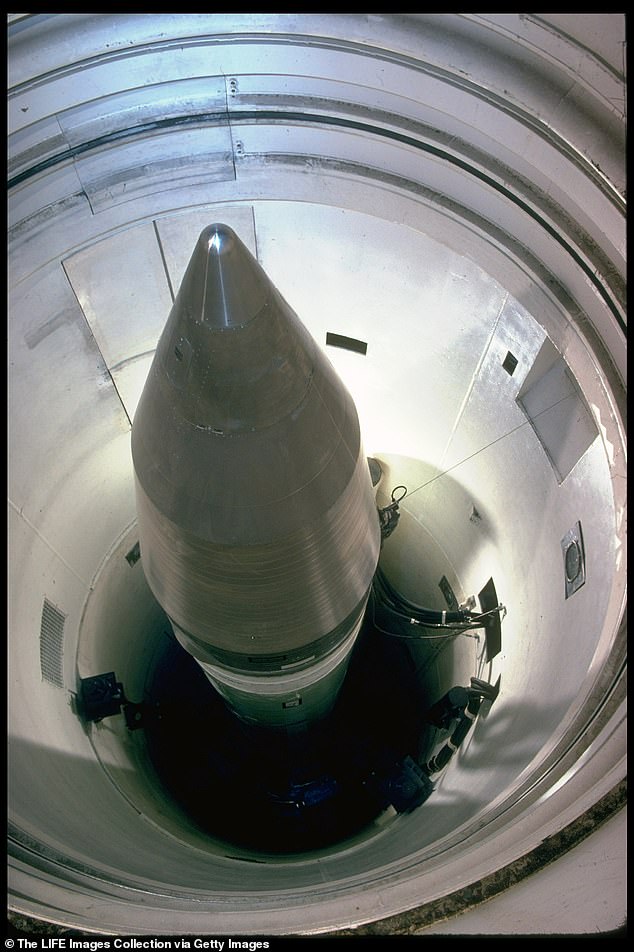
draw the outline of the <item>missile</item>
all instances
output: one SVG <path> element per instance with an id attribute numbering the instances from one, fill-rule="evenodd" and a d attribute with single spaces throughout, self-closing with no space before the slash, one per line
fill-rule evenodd
<path id="1" fill-rule="evenodd" d="M 201 232 L 158 345 L 133 422 L 132 447 L 141 560 L 150 589 L 165 612 L 181 645 L 194 657 L 230 708 L 245 723 L 295 734 L 326 716 L 336 701 L 363 618 L 380 551 L 380 525 L 354 401 L 322 350 L 231 227 L 216 222 Z"/>

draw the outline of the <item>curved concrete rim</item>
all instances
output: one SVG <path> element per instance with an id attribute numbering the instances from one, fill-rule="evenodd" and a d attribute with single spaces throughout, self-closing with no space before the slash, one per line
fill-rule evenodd
<path id="1" fill-rule="evenodd" d="M 486 898 L 578 843 L 581 835 L 623 806 L 625 780 L 625 270 L 622 75 L 596 36 L 594 18 L 538 15 L 29 14 L 9 16 L 10 232 L 10 347 L 22 376 L 10 378 L 15 455 L 9 495 L 15 569 L 10 581 L 12 710 L 10 733 L 18 776 L 10 807 L 10 909 L 16 913 L 89 932 L 115 934 L 327 934 L 412 932 Z M 328 329 L 311 303 L 303 235 L 328 254 L 323 228 L 333 227 L 330 265 L 348 304 L 349 255 L 361 233 L 368 236 L 360 267 L 384 258 L 392 264 L 377 276 L 386 286 L 401 261 L 404 283 L 417 281 L 402 248 L 446 249 L 456 294 L 458 261 L 481 282 L 471 304 L 482 308 L 502 289 L 471 384 L 460 397 L 455 443 L 431 452 L 429 462 L 457 480 L 448 499 L 475 499 L 465 534 L 512 496 L 502 483 L 486 495 L 486 453 L 464 471 L 469 419 L 480 427 L 492 342 L 521 356 L 520 340 L 494 334 L 531 325 L 533 356 L 545 337 L 555 343 L 597 425 L 588 482 L 567 473 L 560 481 L 598 549 L 588 552 L 591 567 L 608 562 L 587 632 L 573 597 L 564 606 L 579 629 L 583 671 L 567 687 L 545 735 L 505 786 L 432 840 L 418 844 L 416 820 L 400 815 L 370 834 L 316 855 L 256 858 L 189 840 L 196 883 L 187 887 L 176 875 L 91 854 L 91 843 L 64 842 L 63 828 L 23 798 L 30 781 L 25 751 L 55 766 L 51 782 L 63 794 L 62 765 L 91 761 L 106 777 L 100 798 L 139 815 L 144 845 L 152 834 L 181 850 L 177 832 L 118 783 L 132 756 L 119 738 L 104 761 L 104 747 L 82 731 L 72 708 L 77 674 L 108 655 L 82 631 L 82 612 L 135 531 L 125 444 L 141 382 L 179 269 L 178 228 L 204 214 L 211 221 L 238 220 L 284 295 L 298 295 L 313 334 Z M 425 446 L 415 440 L 417 413 L 406 411 L 390 436 L 372 431 L 372 418 L 385 395 L 345 351 L 332 357 L 359 405 L 366 451 L 382 453 L 393 479 L 420 477 Z M 99 304 L 108 265 L 126 289 L 121 248 L 140 248 L 139 286 L 146 294 L 143 266 L 155 285 L 167 278 L 140 318 L 138 335 L 107 322 L 109 308 Z M 480 553 L 505 552 L 495 582 L 514 594 L 515 619 L 522 603 L 518 571 L 544 596 L 544 613 L 555 618 L 556 597 L 527 555 L 514 548 L 498 513 Z M 61 690 L 43 677 L 37 633 L 42 598 L 63 606 L 66 620 Z M 75 493 L 75 513 L 64 502 L 72 481 L 53 454 L 65 432 L 78 478 L 108 472 L 88 539 L 82 531 L 91 507 Z M 403 504 L 411 528 L 423 524 L 426 475 Z M 56 380 L 65 376 L 80 394 L 93 394 L 84 423 Z M 388 342 L 370 311 L 349 328 L 350 335 Z M 448 799 L 473 767 L 473 744 L 443 786 Z M 93 361 L 90 379 L 73 325 L 73 307 L 86 319 L 82 334 Z M 468 592 L 477 588 L 476 556 L 456 573 Z M 50 346 L 51 385 L 39 384 L 42 348 Z M 298 247 L 281 255 L 275 243 L 296 227 Z M 506 683 L 536 685 L 512 662 Z M 213 889 L 203 888 L 200 873 L 207 862 L 215 866 Z M 43 437 L 47 403 L 55 405 L 58 423 Z M 495 432 L 482 426 L 478 446 L 497 446 Z M 34 464 L 35 434 L 50 469 Z M 486 669 L 492 680 L 506 671 L 500 658 Z M 482 750 L 495 715 L 494 707 L 478 741 Z M 244 888 L 218 888 L 223 872 Z M 530 508 L 539 514 L 539 495 L 526 490 Z M 136 657 L 129 673 L 141 683 L 141 661 Z M 111 290 L 111 315 L 125 298 Z M 516 515 L 527 534 L 535 520 Z M 517 454 L 533 452 L 523 435 Z M 553 476 L 540 460 L 543 485 Z M 393 843 L 410 840 L 400 855 Z"/>

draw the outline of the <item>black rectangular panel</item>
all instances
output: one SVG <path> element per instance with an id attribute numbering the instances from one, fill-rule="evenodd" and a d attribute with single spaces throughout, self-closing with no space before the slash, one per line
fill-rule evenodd
<path id="1" fill-rule="evenodd" d="M 495 612 L 486 619 L 485 631 L 486 641 L 486 661 L 489 662 L 501 651 L 501 625 L 499 612 Z M 480 592 L 479 597 L 482 612 L 491 611 L 499 606 L 499 602 L 492 577 Z"/>
<path id="2" fill-rule="evenodd" d="M 365 355 L 367 352 L 367 342 L 335 333 L 327 332 L 326 339 L 326 344 L 348 350 Z"/>
<path id="3" fill-rule="evenodd" d="M 459 608 L 459 604 L 451 586 L 444 574 L 439 583 L 439 586 L 450 611 L 457 611 Z"/>

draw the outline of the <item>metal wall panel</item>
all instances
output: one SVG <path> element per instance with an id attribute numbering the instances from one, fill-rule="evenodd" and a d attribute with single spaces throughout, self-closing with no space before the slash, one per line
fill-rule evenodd
<path id="1" fill-rule="evenodd" d="M 145 223 L 116 234 L 89 246 L 64 260 L 64 268 L 88 324 L 128 413 L 132 417 L 147 371 L 147 359 L 151 357 L 171 307 L 172 301 L 157 236 L 152 223 Z"/>
<path id="2" fill-rule="evenodd" d="M 12 24 L 9 120 L 24 171 L 39 155 L 52 159 L 57 115 L 74 108 L 73 143 L 98 130 L 98 100 L 112 132 L 123 131 L 131 117 L 153 116 L 155 87 L 225 74 L 231 139 L 208 150 L 206 137 L 137 137 L 79 158 L 81 180 L 66 159 L 38 170 L 11 192 L 11 416 L 11 558 L 12 817 L 22 829 L 12 867 L 13 900 L 24 910 L 82 927 L 147 933 L 148 928 L 250 932 L 322 931 L 371 921 L 460 891 L 541 843 L 624 776 L 623 715 L 613 695 L 622 655 L 618 630 L 624 606 L 624 439 L 620 407 L 624 366 L 622 101 L 593 86 L 587 46 L 536 43 L 533 14 L 498 23 L 493 15 L 35 14 Z M 42 599 L 47 595 L 67 613 L 65 636 L 74 647 L 85 602 L 100 567 L 134 520 L 127 418 L 103 358 L 58 263 L 105 241 L 117 261 L 115 236 L 215 203 L 253 205 L 262 262 L 323 345 L 328 330 L 368 341 L 367 355 L 327 348 L 358 403 L 368 450 L 382 446 L 394 473 L 423 488 L 405 500 L 408 539 L 421 527 L 439 543 L 430 560 L 466 591 L 479 588 L 490 572 L 509 610 L 491 676 L 502 673 L 502 694 L 424 808 L 320 856 L 248 862 L 188 831 L 179 839 L 176 810 L 149 778 L 142 793 L 123 744 L 107 723 L 93 746 L 63 691 L 41 679 L 38 637 Z M 574 372 L 601 433 L 560 486 L 515 398 L 535 350 L 547 333 Z M 95 322 L 105 349 L 119 356 L 118 379 L 131 414 L 133 368 L 145 359 L 110 301 L 117 288 L 109 288 Z M 587 580 L 568 600 L 563 595 L 561 538 L 579 520 L 584 528 Z M 302 108 L 302 76 L 326 123 L 264 116 L 257 96 L 282 97 L 281 108 Z M 187 164 L 189 148 L 231 158 L 238 175 L 212 180 Z M 85 657 L 129 660 L 124 636 Z M 178 226 L 168 270 L 192 250 Z M 161 255 L 150 254 L 155 280 L 166 281 Z M 119 303 L 130 314 L 130 268 Z M 509 350 L 519 361 L 512 376 L 502 366 Z M 99 741 L 119 784 L 98 761 Z M 157 229 L 169 247 L 171 228 L 161 221 Z M 416 134 L 412 143 L 391 135 L 406 130 Z M 108 632 L 108 597 L 99 620 Z M 623 76 L 610 77 L 622 100 Z M 370 117 L 370 130 L 348 120 Z M 150 307 L 142 319 L 162 321 Z M 413 592 L 420 580 L 408 565 Z"/>
<path id="3" fill-rule="evenodd" d="M 116 204 L 153 193 L 169 193 L 172 187 L 180 187 L 185 182 L 191 187 L 200 182 L 210 183 L 234 179 L 233 148 L 228 127 L 212 127 L 184 130 L 177 132 L 156 133 L 118 145 L 116 152 L 116 166 L 112 165 L 112 152 L 108 148 L 78 157 L 75 161 L 76 171 L 93 210 L 97 212 Z"/>
<path id="4" fill-rule="evenodd" d="M 199 235 L 204 228 L 215 221 L 219 221 L 232 227 L 254 256 L 257 257 L 257 246 L 252 206 L 248 205 L 226 205 L 194 208 L 175 215 L 161 217 L 155 222 L 171 287 L 175 297 L 178 292 L 181 281 Z M 166 311 L 164 324 L 167 319 Z"/>

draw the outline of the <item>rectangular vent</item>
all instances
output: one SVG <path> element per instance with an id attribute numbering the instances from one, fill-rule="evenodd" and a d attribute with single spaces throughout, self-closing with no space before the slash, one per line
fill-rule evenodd
<path id="1" fill-rule="evenodd" d="M 326 344 L 364 355 L 367 353 L 367 342 L 334 333 L 327 332 L 326 339 Z"/>
<path id="2" fill-rule="evenodd" d="M 40 634 L 40 658 L 41 672 L 43 679 L 59 687 L 64 688 L 63 669 L 63 640 L 65 616 L 60 610 L 45 598 L 43 605 Z"/>
<path id="3" fill-rule="evenodd" d="M 131 567 L 140 559 L 140 543 L 141 542 L 137 541 L 130 551 L 127 553 L 125 557 Z"/>

